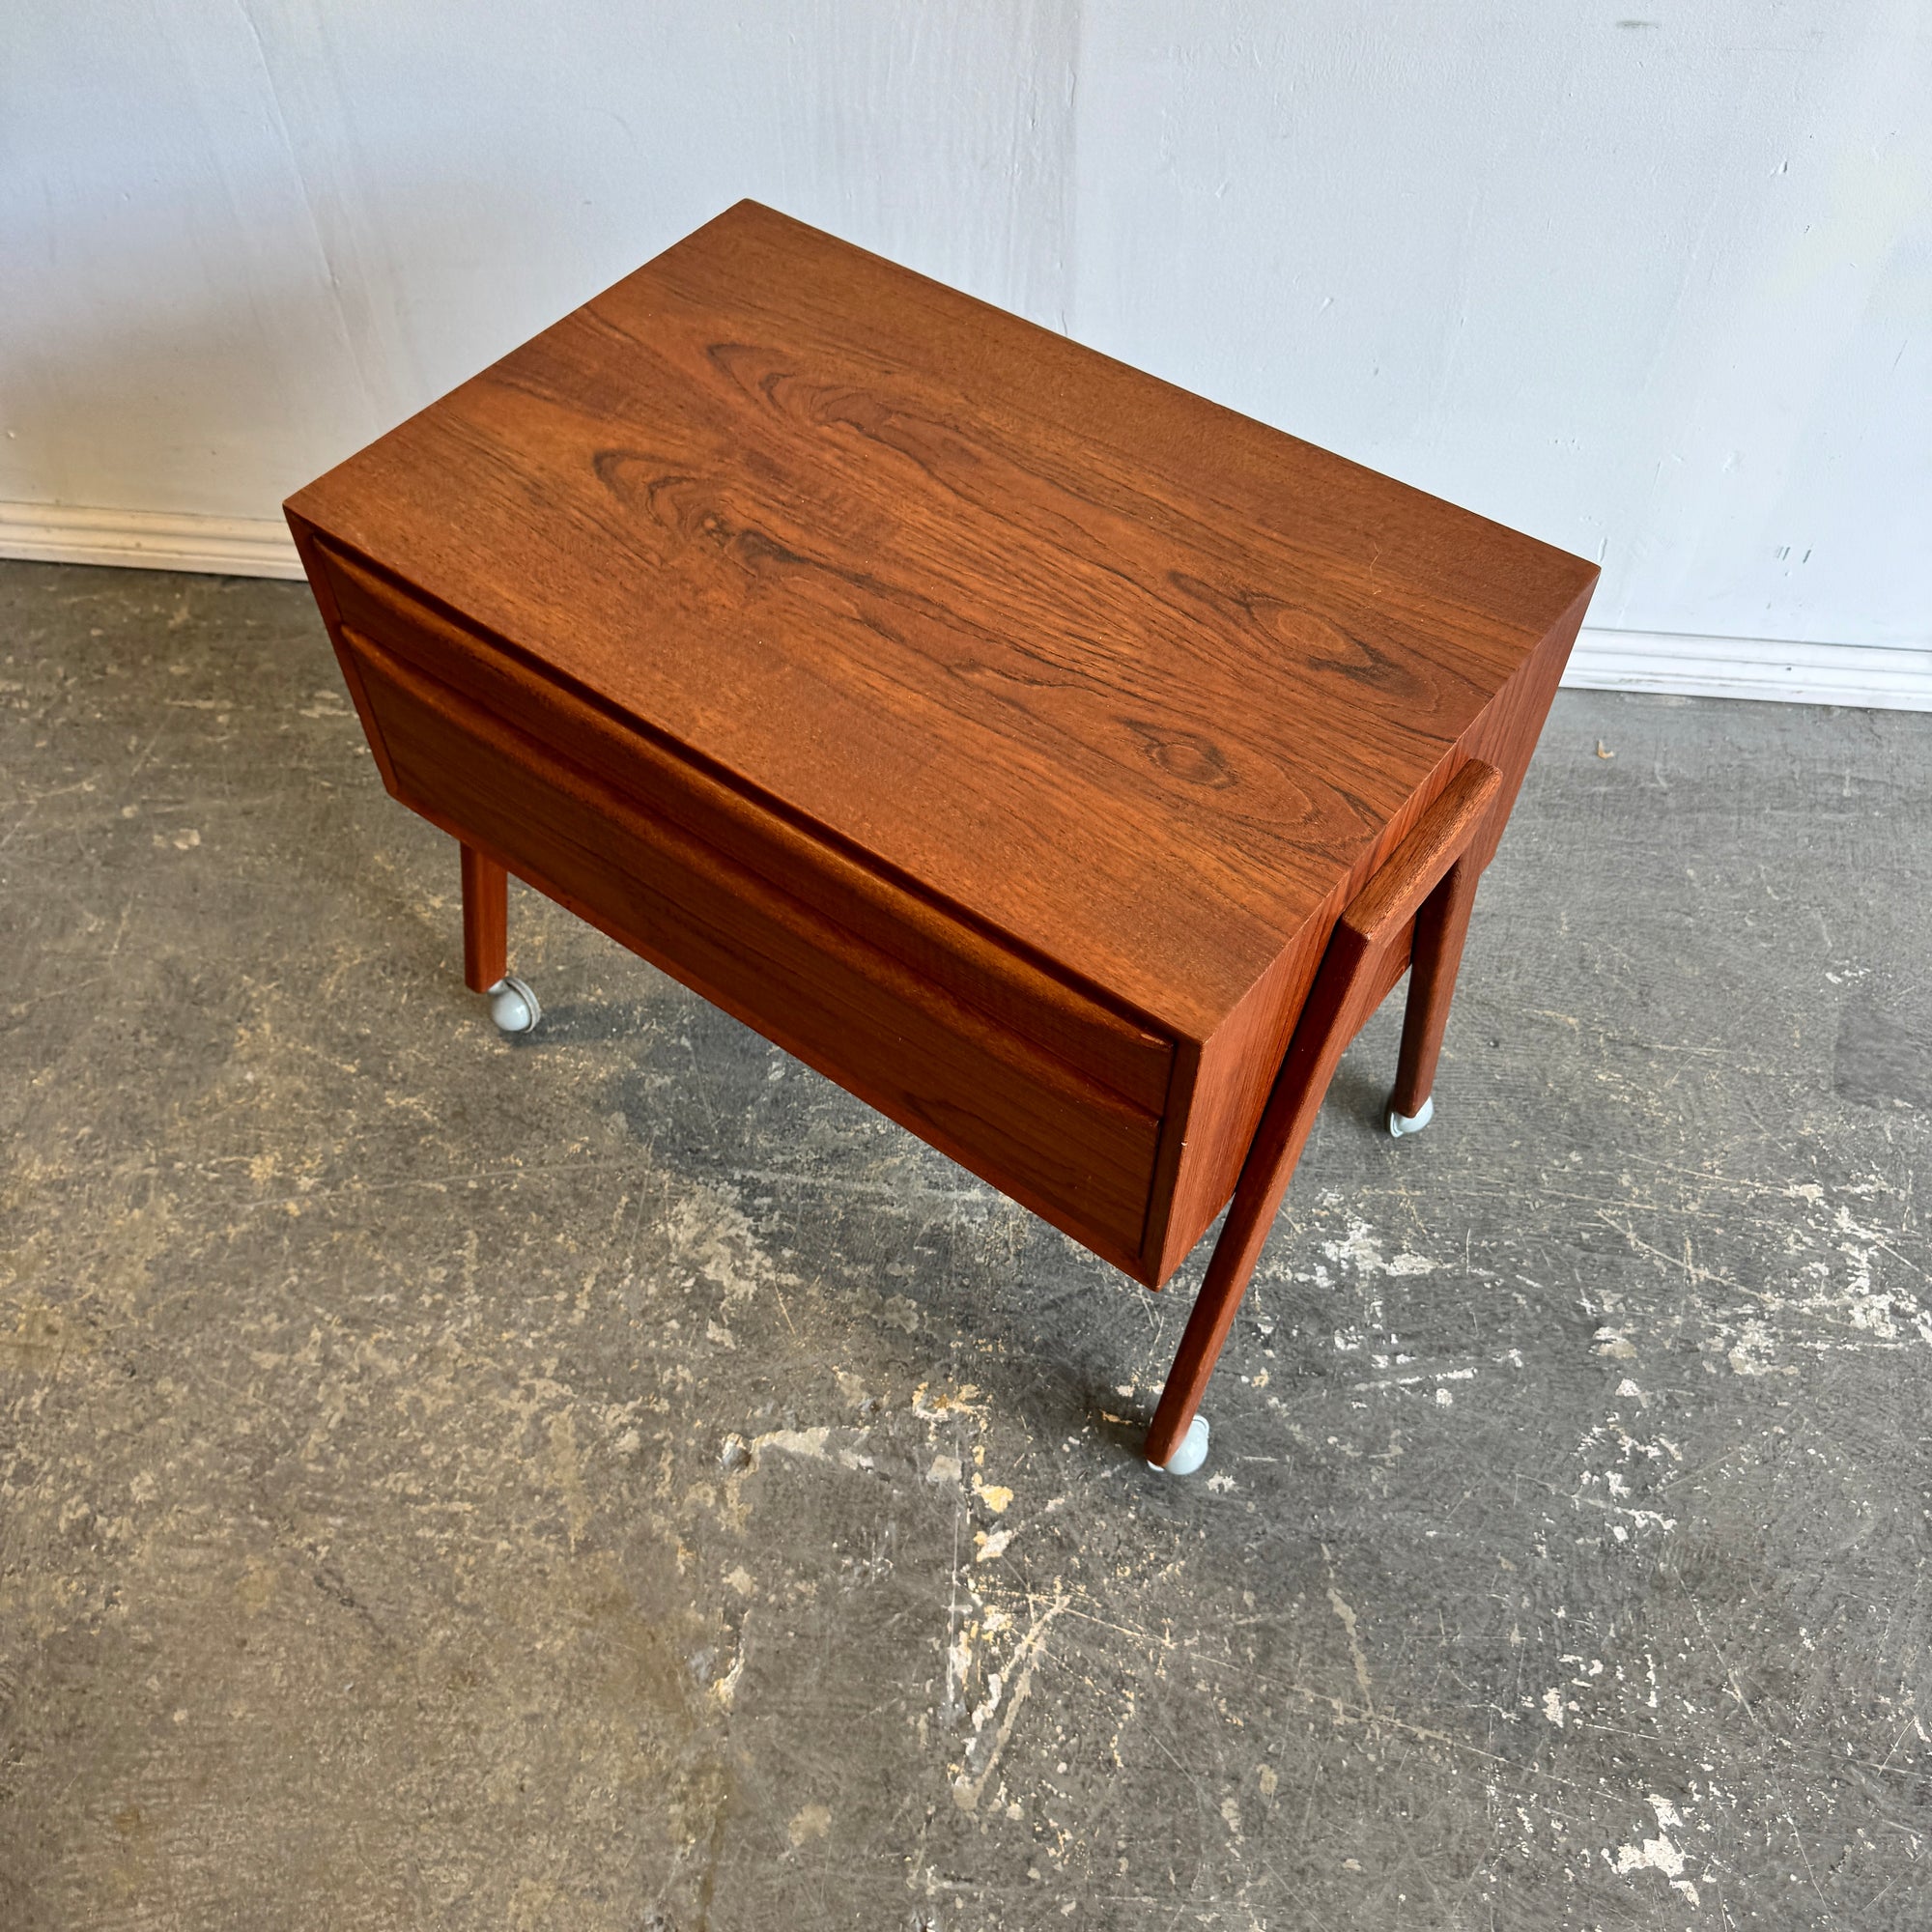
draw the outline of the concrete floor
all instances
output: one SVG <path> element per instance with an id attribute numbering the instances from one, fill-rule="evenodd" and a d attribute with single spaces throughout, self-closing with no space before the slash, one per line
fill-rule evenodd
<path id="1" fill-rule="evenodd" d="M 454 851 L 383 794 L 303 586 L 11 564 L 0 569 L 0 1926 L 48 1928 L 933 1928 L 1916 1927 L 1932 1918 L 1932 1674 L 1928 1661 L 1932 1253 L 1916 1189 L 1932 1128 L 1932 718 L 1577 695 L 1561 696 L 1508 840 L 1484 888 L 1429 1135 L 1395 1146 L 1374 1129 L 1398 1021 L 1384 1011 L 1346 1064 L 1210 1395 L 1215 1455 L 1193 1482 L 1155 1477 L 1131 1453 L 1199 1275 L 1152 1298 L 591 931 L 515 888 L 512 954 L 551 1009 L 531 1041 L 503 1042 L 461 984 Z"/>

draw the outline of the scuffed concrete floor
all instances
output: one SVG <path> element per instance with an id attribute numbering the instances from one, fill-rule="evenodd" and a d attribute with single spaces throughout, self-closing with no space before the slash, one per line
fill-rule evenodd
<path id="1" fill-rule="evenodd" d="M 0 570 L 0 826 L 5 1243 L 0 1307 L 0 1926 L 49 1928 L 942 1928 L 1911 1927 L 1932 1915 L 1927 1586 L 1932 1257 L 1916 1190 L 1932 1115 L 1932 719 L 1566 694 L 1481 903 L 1429 1135 L 1395 1146 L 1374 1130 L 1398 1023 L 1387 1009 L 1348 1059 L 1210 1397 L 1215 1455 L 1197 1481 L 1154 1477 L 1131 1451 L 1193 1290 L 1149 1296 L 668 981 L 518 889 L 512 954 L 551 1009 L 540 1036 L 505 1044 L 461 984 L 454 851 L 383 794 L 302 586 L 9 564 Z"/>

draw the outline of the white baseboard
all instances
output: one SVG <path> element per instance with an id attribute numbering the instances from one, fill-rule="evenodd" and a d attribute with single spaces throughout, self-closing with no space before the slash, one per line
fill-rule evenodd
<path id="1" fill-rule="evenodd" d="M 0 557 L 42 561 L 100 564 L 256 577 L 299 578 L 302 574 L 288 529 L 283 521 L 0 501 Z"/>
<path id="2" fill-rule="evenodd" d="M 1729 697 L 1932 712 L 1932 648 L 1785 641 L 1584 629 L 1574 650 L 1562 683 L 1571 688 Z"/>
<path id="3" fill-rule="evenodd" d="M 1932 712 L 1932 648 L 1816 643 L 1585 629 L 1578 639 L 1563 681 L 1570 688 L 1747 698 Z M 0 557 L 294 579 L 302 574 L 285 524 L 273 520 L 0 502 Z"/>

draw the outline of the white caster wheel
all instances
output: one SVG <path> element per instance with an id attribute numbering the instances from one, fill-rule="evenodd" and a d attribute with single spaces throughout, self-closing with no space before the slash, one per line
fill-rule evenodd
<path id="1" fill-rule="evenodd" d="M 1168 1462 L 1163 1465 L 1150 1462 L 1149 1466 L 1179 1477 L 1198 1472 L 1207 1460 L 1209 1436 L 1209 1425 L 1205 1415 L 1197 1413 Z"/>
<path id="2" fill-rule="evenodd" d="M 527 983 L 516 976 L 505 976 L 487 990 L 491 1018 L 499 1031 L 507 1035 L 520 1035 L 531 1031 L 540 1020 L 542 1010 L 536 995 Z"/>
<path id="3" fill-rule="evenodd" d="M 1387 1129 L 1391 1136 L 1398 1138 L 1422 1131 L 1433 1120 L 1434 1103 L 1432 1095 L 1425 1099 L 1419 1111 L 1413 1116 L 1406 1116 L 1396 1111 L 1393 1105 L 1389 1108 L 1386 1119 Z"/>

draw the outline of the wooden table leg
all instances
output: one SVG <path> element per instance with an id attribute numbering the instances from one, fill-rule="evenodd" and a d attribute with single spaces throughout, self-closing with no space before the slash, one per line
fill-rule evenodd
<path id="1" fill-rule="evenodd" d="M 1391 1111 L 1408 1121 L 1422 1114 L 1430 1099 L 1479 875 L 1476 867 L 1464 858 L 1452 867 L 1420 909 L 1415 920 L 1410 975 L 1397 1077 L 1390 1100 Z"/>
<path id="2" fill-rule="evenodd" d="M 1248 1152 L 1227 1216 L 1146 1440 L 1145 1454 L 1155 1466 L 1168 1467 L 1189 1429 L 1339 1060 L 1364 1019 L 1378 970 L 1400 936 L 1413 928 L 1412 959 L 1424 996 L 1409 995 L 1417 1044 L 1412 1060 L 1406 1026 L 1402 1071 L 1431 1080 L 1473 895 L 1474 871 L 1463 859 L 1501 787 L 1498 772 L 1473 759 L 1464 766 L 1338 921 Z M 1438 908 L 1425 931 L 1422 917 L 1432 905 Z"/>
<path id="3" fill-rule="evenodd" d="M 461 846 L 461 861 L 466 982 L 471 990 L 484 994 L 504 978 L 507 968 L 507 874 L 502 867 L 466 844 Z"/>
<path id="4" fill-rule="evenodd" d="M 1342 924 L 1337 927 L 1264 1113 L 1145 1443 L 1148 1461 L 1164 1468 L 1188 1432 L 1339 1060 L 1355 1029 L 1349 1023 L 1363 994 L 1374 953 L 1362 935 Z"/>

